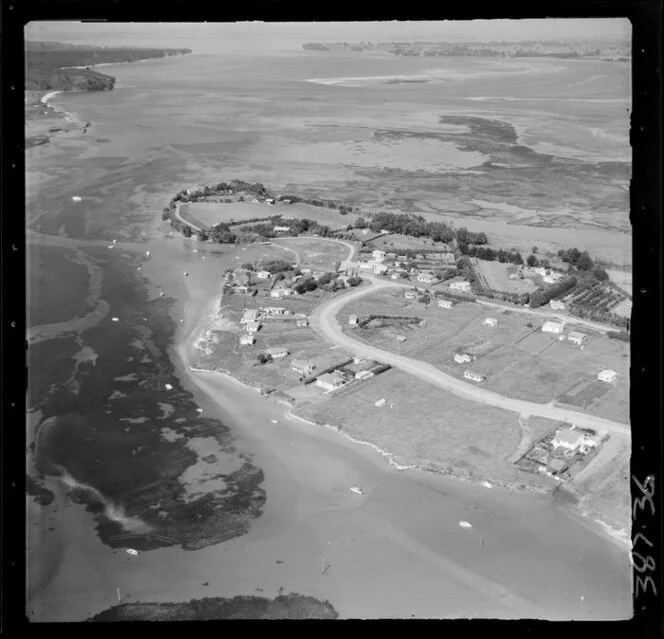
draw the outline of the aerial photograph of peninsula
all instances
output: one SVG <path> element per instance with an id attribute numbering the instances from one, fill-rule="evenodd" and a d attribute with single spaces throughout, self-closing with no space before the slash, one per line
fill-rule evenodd
<path id="1" fill-rule="evenodd" d="M 632 26 L 627 18 L 435 22 L 213 23 L 30 22 L 25 29 L 25 116 L 28 379 L 26 433 L 27 531 L 25 615 L 30 622 L 253 619 L 468 619 L 621 620 L 632 618 L 630 470 L 630 321 L 632 310 L 632 233 L 629 214 Z"/>

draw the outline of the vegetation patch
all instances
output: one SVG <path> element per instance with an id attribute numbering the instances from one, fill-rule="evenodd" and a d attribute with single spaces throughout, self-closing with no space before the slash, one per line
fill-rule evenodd
<path id="1" fill-rule="evenodd" d="M 96 615 L 88 620 L 93 622 L 126 621 L 200 621 L 230 619 L 338 619 L 338 614 L 334 608 L 327 600 L 321 601 L 309 596 L 291 593 L 287 595 L 280 595 L 273 599 L 255 596 L 238 596 L 231 598 L 212 597 L 176 603 L 126 603 L 115 606 Z"/>

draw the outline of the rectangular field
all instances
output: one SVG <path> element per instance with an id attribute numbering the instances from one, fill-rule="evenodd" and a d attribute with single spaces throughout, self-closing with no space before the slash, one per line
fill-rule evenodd
<path id="1" fill-rule="evenodd" d="M 308 267 L 316 270 L 333 271 L 337 261 L 342 261 L 348 257 L 349 249 L 344 245 L 329 241 L 323 241 L 313 237 L 300 237 L 296 238 L 278 238 L 273 240 L 273 244 L 283 246 L 297 254 L 300 267 Z"/>
<path id="2" fill-rule="evenodd" d="M 209 226 L 221 223 L 232 224 L 239 224 L 244 221 L 256 218 L 264 218 L 279 215 L 299 219 L 306 218 L 327 226 L 333 229 L 341 228 L 354 223 L 358 216 L 351 214 L 343 216 L 337 210 L 300 203 L 290 205 L 243 202 L 223 203 L 201 202 L 194 202 L 190 204 L 190 215 Z"/>
<path id="3" fill-rule="evenodd" d="M 414 377 L 393 369 L 347 392 L 333 393 L 328 400 L 302 409 L 297 413 L 308 419 L 339 426 L 347 433 L 357 439 L 370 442 L 394 455 L 395 461 L 401 464 L 416 464 L 441 470 L 448 469 L 458 474 L 519 483 L 532 482 L 541 483 L 541 478 L 525 475 L 508 461 L 522 440 L 517 414 L 463 400 L 432 386 L 424 384 Z M 376 407 L 375 402 L 383 398 L 388 399 L 384 406 Z"/>
<path id="4" fill-rule="evenodd" d="M 544 403 L 555 399 L 577 383 L 593 383 L 601 369 L 608 368 L 618 371 L 618 381 L 609 387 L 605 395 L 585 407 L 586 412 L 628 423 L 629 416 L 629 344 L 607 338 L 584 327 L 566 326 L 564 331 L 579 330 L 589 337 L 582 349 L 565 340 L 560 342 L 556 336 L 540 332 L 543 320 L 523 313 L 501 311 L 472 303 L 459 303 L 452 309 L 439 309 L 435 305 L 406 300 L 401 291 L 389 290 L 376 293 L 352 302 L 342 309 L 338 317 L 344 331 L 356 338 L 383 349 L 428 362 L 446 373 L 461 378 L 466 367 L 486 376 L 482 386 L 506 396 Z M 370 329 L 348 327 L 348 316 L 352 313 L 360 317 L 372 314 L 415 316 L 427 320 L 427 327 L 409 326 L 397 329 L 378 328 Z M 478 357 L 468 365 L 456 364 L 453 360 L 455 352 L 473 351 Z M 482 320 L 486 317 L 493 317 L 499 321 L 496 327 L 483 327 Z M 396 341 L 397 333 L 405 335 L 407 341 Z"/>
<path id="5" fill-rule="evenodd" d="M 522 293 L 534 291 L 537 287 L 532 280 L 527 278 L 521 279 L 510 280 L 508 270 L 511 268 L 509 264 L 492 261 L 481 260 L 473 258 L 473 264 L 475 268 L 479 270 L 481 274 L 484 278 L 488 287 L 493 290 L 514 293 Z"/>

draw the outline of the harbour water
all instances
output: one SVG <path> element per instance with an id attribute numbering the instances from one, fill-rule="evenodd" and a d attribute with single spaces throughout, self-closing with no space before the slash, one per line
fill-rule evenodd
<path id="1" fill-rule="evenodd" d="M 225 58 L 209 54 L 104 68 L 118 79 L 114 92 L 59 94 L 53 101 L 93 124 L 87 133 L 65 133 L 27 152 L 30 315 L 39 325 L 71 320 L 87 311 L 87 271 L 62 257 L 81 251 L 104 272 L 100 295 L 110 312 L 74 335 L 66 332 L 30 347 L 30 409 L 55 419 L 39 465 L 54 501 L 41 507 L 30 500 L 28 528 L 28 613 L 34 621 L 79 621 L 117 603 L 117 588 L 131 601 L 185 601 L 199 597 L 294 592 L 329 600 L 342 617 L 428 617 L 475 616 L 616 619 L 631 616 L 630 566 L 627 552 L 592 526 L 572 517 L 548 495 L 517 494 L 394 469 L 371 450 L 287 418 L 285 409 L 220 376 L 190 374 L 187 347 L 211 298 L 218 293 L 221 274 L 236 258 L 232 249 L 193 254 L 194 241 L 169 236 L 159 212 L 177 190 L 237 178 L 277 187 L 310 185 L 361 199 L 389 183 L 335 160 L 314 164 L 305 150 L 322 130 L 333 144 L 346 141 L 350 130 L 367 130 L 385 101 L 384 86 L 319 85 L 306 79 L 349 76 L 344 60 L 293 53 Z M 159 436 L 159 429 L 191 426 L 214 434 L 232 455 L 245 456 L 248 477 L 263 477 L 244 500 L 236 524 L 240 533 L 206 546 L 207 537 L 215 538 L 201 509 L 200 531 L 182 533 L 183 505 L 173 504 L 173 522 L 158 529 L 180 540 L 129 557 L 113 538 L 131 526 L 158 526 L 159 501 L 167 504 L 170 478 L 163 468 L 186 468 L 195 458 Z M 389 102 L 429 127 L 437 110 L 435 86 L 409 85 Z M 422 72 L 422 60 L 376 60 L 353 72 L 362 77 Z M 462 94 L 492 96 L 482 75 L 473 86 L 450 86 L 449 100 L 460 110 L 471 104 Z M 575 75 L 537 72 L 537 63 L 528 80 L 542 96 L 553 89 L 554 75 L 573 86 Z M 598 81 L 596 94 L 608 102 L 600 128 L 621 135 L 605 84 Z M 71 487 L 85 484 L 107 511 L 70 499 Z M 614 138 L 598 136 L 588 153 L 617 154 Z M 71 281 L 62 305 L 39 287 L 59 287 Z M 525 110 L 504 114 L 514 120 L 533 118 L 540 107 L 533 103 Z M 348 486 L 368 488 L 366 496 L 350 495 Z M 627 244 L 622 221 L 612 231 Z M 159 405 L 165 402 L 175 409 L 165 417 Z M 539 69 L 568 64 L 543 61 Z M 284 138 L 292 151 L 282 161 Z M 321 557 L 332 567 L 321 575 Z M 472 529 L 459 528 L 460 520 L 472 522 Z M 383 121 L 399 121 L 398 111 Z"/>

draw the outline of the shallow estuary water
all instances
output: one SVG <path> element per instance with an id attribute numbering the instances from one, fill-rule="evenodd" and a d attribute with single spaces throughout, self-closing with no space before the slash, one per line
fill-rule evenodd
<path id="1" fill-rule="evenodd" d="M 57 104 L 94 123 L 87 133 L 64 134 L 28 152 L 28 221 L 44 235 L 30 234 L 28 239 L 47 248 L 31 250 L 30 315 L 41 323 L 59 322 L 86 312 L 87 288 L 72 284 L 66 301 L 56 314 L 51 296 L 37 294 L 47 271 L 53 282 L 74 278 L 72 265 L 50 251 L 83 250 L 104 272 L 101 296 L 109 304 L 109 314 L 77 337 L 39 342 L 30 354 L 32 404 L 50 395 L 59 386 L 70 390 L 82 383 L 95 392 L 51 411 L 75 422 L 71 414 L 82 414 L 94 450 L 95 430 L 112 418 L 118 429 L 114 451 L 122 451 L 123 417 L 151 416 L 146 428 L 160 429 L 151 411 L 161 402 L 174 406 L 167 423 L 194 421 L 193 404 L 232 436 L 233 445 L 262 470 L 265 499 L 261 515 L 250 522 L 248 533 L 194 551 L 177 546 L 149 550 L 134 558 L 101 542 L 93 515 L 67 497 L 67 485 L 48 474 L 46 484 L 56 495 L 50 506 L 28 505 L 28 610 L 34 621 L 79 621 L 117 603 L 117 592 L 128 601 L 185 601 L 199 597 L 295 592 L 329 600 L 342 617 L 464 617 L 473 616 L 617 619 L 631 616 L 630 567 L 626 551 L 571 515 L 550 496 L 510 493 L 394 469 L 368 448 L 287 418 L 284 408 L 219 375 L 190 374 L 187 343 L 219 288 L 221 273 L 236 260 L 233 251 L 193 254 L 194 241 L 168 236 L 159 212 L 178 189 L 238 178 L 264 182 L 268 187 L 308 186 L 368 196 L 376 184 L 387 190 L 390 182 L 348 162 L 350 131 L 366 132 L 378 121 L 398 126 L 402 113 L 428 130 L 436 124 L 442 86 L 461 110 L 473 104 L 461 95 L 491 96 L 481 75 L 469 85 L 352 86 L 317 84 L 306 79 L 350 76 L 347 60 L 290 53 L 267 58 L 199 56 L 104 68 L 118 79 L 117 88 L 109 93 L 59 94 Z M 132 383 L 117 380 L 133 374 L 137 383 L 152 376 L 150 362 L 140 364 L 127 325 L 150 313 L 155 345 L 171 355 L 158 374 L 177 386 L 173 395 L 146 386 L 145 395 L 119 412 L 107 413 L 109 390 L 131 393 Z M 423 72 L 421 60 L 378 60 L 352 72 L 357 76 Z M 300 153 L 324 127 L 328 134 L 328 159 Z M 540 97 L 553 90 L 552 72 L 537 74 L 537 62 L 529 80 Z M 614 138 L 598 136 L 588 153 L 618 154 Z M 601 126 L 620 136 L 616 115 L 603 110 Z M 368 495 L 358 498 L 347 490 L 353 484 L 369 488 Z M 385 116 L 386 91 L 397 112 Z M 472 521 L 472 530 L 459 529 L 459 520 Z M 594 93 L 602 97 L 605 85 L 598 83 Z M 287 140 L 291 156 L 280 156 Z M 100 455 L 98 465 L 113 463 Z M 389 163 L 396 157 L 382 150 Z"/>

